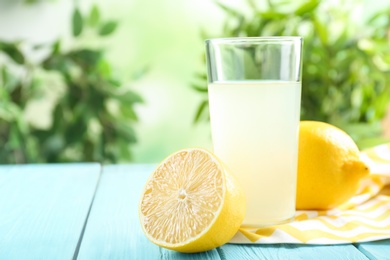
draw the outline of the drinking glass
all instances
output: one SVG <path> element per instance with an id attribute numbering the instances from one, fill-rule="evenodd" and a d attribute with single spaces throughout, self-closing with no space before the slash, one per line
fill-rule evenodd
<path id="1" fill-rule="evenodd" d="M 210 118 L 213 146 L 214 152 L 238 178 L 245 190 L 247 201 L 247 209 L 243 226 L 258 227 L 284 223 L 292 220 L 295 213 L 297 171 L 298 135 L 300 118 L 302 45 L 303 41 L 301 37 L 244 37 L 242 38 L 232 38 L 210 39 L 206 41 L 206 49 Z"/>

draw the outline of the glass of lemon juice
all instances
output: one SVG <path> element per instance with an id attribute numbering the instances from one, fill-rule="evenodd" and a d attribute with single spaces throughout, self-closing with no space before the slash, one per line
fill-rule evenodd
<path id="1" fill-rule="evenodd" d="M 206 41 L 206 51 L 208 74 L 208 89 L 211 129 L 214 152 L 238 178 L 246 191 L 247 209 L 243 225 L 249 227 L 258 227 L 283 223 L 293 220 L 295 211 L 299 119 L 300 119 L 302 37 L 244 37 L 242 38 L 232 38 L 210 39 Z"/>

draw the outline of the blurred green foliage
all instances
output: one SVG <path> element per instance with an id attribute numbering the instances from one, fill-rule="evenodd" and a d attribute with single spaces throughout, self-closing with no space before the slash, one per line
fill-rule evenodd
<path id="1" fill-rule="evenodd" d="M 86 47 L 83 43 L 83 34 L 87 34 L 88 38 L 92 37 L 97 41 L 114 33 L 117 26 L 117 21 L 106 21 L 102 20 L 99 8 L 95 5 L 89 13 L 83 16 L 82 12 L 76 8 L 72 16 L 72 30 L 73 36 L 71 46 L 67 48 L 63 47 L 63 40 L 58 40 L 48 46 L 35 46 L 33 52 L 46 52 L 45 58 L 35 63 L 30 61 L 22 49 L 23 42 L 0 42 L 0 163 L 62 162 L 75 161 L 94 161 L 111 163 L 131 160 L 131 144 L 136 143 L 136 135 L 133 128 L 134 124 L 138 119 L 133 105 L 142 102 L 142 98 L 128 86 L 114 77 L 110 63 L 104 56 L 104 49 L 100 47 Z M 53 102 L 53 108 L 50 115 L 50 126 L 41 128 L 25 119 L 29 103 L 47 98 L 44 94 L 54 89 L 58 96 L 44 102 Z M 35 119 L 39 119 L 41 115 L 37 114 Z"/>
<path id="2" fill-rule="evenodd" d="M 209 35 L 205 32 L 202 38 L 262 36 L 294 36 L 298 35 L 304 37 L 304 51 L 303 58 L 301 119 L 325 121 L 343 128 L 361 145 L 366 138 L 377 137 L 381 134 L 380 120 L 382 119 L 390 100 L 390 4 L 365 20 L 359 20 L 351 14 L 359 8 L 363 8 L 361 1 L 339 1 L 337 5 L 330 5 L 328 1 L 313 0 L 305 1 L 265 1 L 263 6 L 258 6 L 259 2 L 252 0 L 246 0 L 247 10 L 241 11 L 222 4 L 216 3 L 226 14 L 226 19 L 220 35 Z M 195 118 L 195 122 L 204 119 L 208 120 L 208 105 L 206 81 L 206 72 L 198 73 L 193 88 L 204 96 L 204 100 L 200 103 Z M 365 147 L 373 144 L 369 142 L 364 142 Z M 385 140 L 375 138 L 376 142 L 381 142 Z"/>

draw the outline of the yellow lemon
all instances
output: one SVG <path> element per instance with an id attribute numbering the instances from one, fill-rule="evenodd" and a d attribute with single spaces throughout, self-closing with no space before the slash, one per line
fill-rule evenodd
<path id="1" fill-rule="evenodd" d="M 187 253 L 206 251 L 222 245 L 230 240 L 238 230 L 244 218 L 246 202 L 244 192 L 235 179 L 225 168 L 216 156 L 205 150 L 197 148 L 191 148 L 178 151 L 167 158 L 156 168 L 149 178 L 144 189 L 139 206 L 139 215 L 142 228 L 148 239 L 159 246 L 174 250 Z"/>
<path id="2" fill-rule="evenodd" d="M 368 167 L 359 159 L 359 150 L 357 146 L 349 135 L 340 129 L 327 123 L 315 121 L 301 121 L 299 134 L 298 171 L 297 194 L 296 205 L 297 209 L 331 209 L 345 202 L 355 194 L 359 186 L 360 180 L 369 173 Z"/>

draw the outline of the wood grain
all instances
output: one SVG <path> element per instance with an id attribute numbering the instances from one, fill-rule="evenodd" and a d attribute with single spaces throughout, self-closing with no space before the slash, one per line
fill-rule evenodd
<path id="1" fill-rule="evenodd" d="M 262 245 L 246 245 L 229 244 L 222 246 L 221 251 L 225 258 L 223 259 L 271 259 L 307 259 L 326 260 L 330 259 L 335 260 L 339 259 L 342 260 L 365 260 L 369 259 L 352 245 L 340 245 L 320 246 L 298 245 L 284 244 Z"/>
<path id="2" fill-rule="evenodd" d="M 81 259 L 159 259 L 160 255 L 160 251 L 159 247 L 149 242 L 144 235 L 141 229 L 138 218 L 138 204 L 141 192 L 148 176 L 154 168 L 154 165 L 115 165 L 103 167 L 103 171 L 100 183 L 94 201 L 81 245 L 78 258 Z"/>
<path id="3" fill-rule="evenodd" d="M 184 254 L 158 247 L 147 240 L 140 227 L 138 216 L 138 206 L 140 195 L 145 183 L 156 165 L 116 165 L 103 167 L 103 172 L 91 211 L 79 253 L 79 259 L 140 259 L 191 260 L 216 259 L 228 260 L 261 259 L 341 259 L 365 260 L 369 259 L 353 245 L 341 245 L 319 246 L 279 244 L 269 245 L 245 245 L 227 244 L 217 249 L 202 253 L 194 254 Z"/>
<path id="4" fill-rule="evenodd" d="M 385 240 L 372 242 L 368 242 L 355 245 L 359 250 L 365 254 L 369 259 L 382 259 L 380 260 L 390 259 L 390 239 Z"/>
<path id="5" fill-rule="evenodd" d="M 192 254 L 176 252 L 171 250 L 164 249 L 162 248 L 160 252 L 161 254 L 161 258 L 159 259 L 170 260 L 206 260 L 204 259 L 221 260 L 218 250 L 216 249 L 205 252 L 199 253 L 190 253 Z"/>
<path id="6" fill-rule="evenodd" d="M 72 259 L 79 240 L 98 180 L 101 168 L 99 164 L 68 164 L 38 165 L 10 166 L 0 166 L 0 259 Z"/>
<path id="7" fill-rule="evenodd" d="M 122 165 L 104 166 L 103 172 L 91 211 L 79 254 L 79 259 L 143 259 L 147 260 L 154 259 L 219 259 L 217 251 L 213 250 L 205 253 L 197 254 L 184 254 L 158 247 L 149 241 L 145 236 L 141 228 L 138 216 L 138 205 L 141 193 L 148 177 L 156 166 L 148 164 L 149 165 Z"/>

